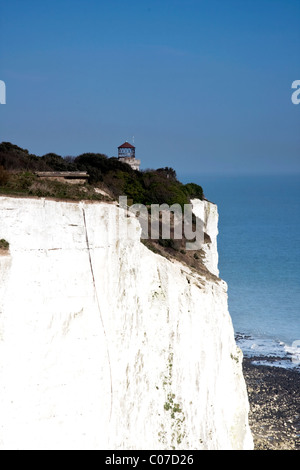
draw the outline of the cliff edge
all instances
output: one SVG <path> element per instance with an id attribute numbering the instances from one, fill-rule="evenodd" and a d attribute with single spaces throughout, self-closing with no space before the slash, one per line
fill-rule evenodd
<path id="1" fill-rule="evenodd" d="M 253 449 L 253 443 L 248 422 L 249 405 L 242 369 L 241 353 L 235 344 L 233 328 L 227 305 L 227 287 L 224 281 L 204 278 L 178 261 L 171 261 L 152 252 L 140 242 L 141 229 L 137 220 L 115 205 L 106 203 L 76 203 L 39 199 L 0 197 L 0 238 L 9 242 L 9 250 L 0 256 L 0 449 Z M 217 208 L 206 201 L 192 202 L 205 205 L 207 232 L 212 237 L 205 259 L 208 269 L 217 274 L 216 236 L 217 232 Z"/>

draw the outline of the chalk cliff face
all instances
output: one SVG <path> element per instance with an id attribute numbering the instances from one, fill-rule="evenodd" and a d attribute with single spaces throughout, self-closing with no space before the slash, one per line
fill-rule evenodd
<path id="1" fill-rule="evenodd" d="M 248 423 L 248 401 L 241 365 L 241 354 L 236 346 L 227 304 L 226 283 L 199 276 L 178 262 L 172 262 L 148 250 L 140 241 L 140 227 L 137 220 L 113 204 L 56 202 L 42 199 L 24 199 L 0 197 L 0 237 L 10 242 L 10 252 L 0 256 L 0 449 L 251 449 L 253 445 Z M 204 204 L 209 223 L 206 229 L 212 240 L 206 262 L 215 274 L 217 256 L 215 243 L 217 215 L 216 206 L 194 201 L 194 206 Z"/>
<path id="2" fill-rule="evenodd" d="M 218 233 L 218 210 L 216 205 L 205 200 L 194 199 L 190 202 L 192 202 L 193 210 L 194 214 L 204 222 L 204 229 L 210 240 L 210 243 L 204 243 L 202 249 L 205 255 L 204 262 L 209 271 L 219 277 L 218 262 L 217 237 Z"/>

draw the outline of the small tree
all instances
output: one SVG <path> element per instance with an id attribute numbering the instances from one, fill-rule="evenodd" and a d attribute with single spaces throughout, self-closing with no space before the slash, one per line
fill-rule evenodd
<path id="1" fill-rule="evenodd" d="M 5 251 L 9 250 L 9 243 L 4 239 L 0 239 L 0 250 L 5 250 Z"/>

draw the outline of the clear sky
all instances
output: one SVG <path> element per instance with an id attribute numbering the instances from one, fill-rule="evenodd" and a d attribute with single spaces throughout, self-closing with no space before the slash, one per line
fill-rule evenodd
<path id="1" fill-rule="evenodd" d="M 54 152 L 64 156 L 89 152 L 100 152 L 112 156 L 117 154 L 117 147 L 126 140 L 135 143 L 137 157 L 142 159 L 142 168 L 173 166 L 179 175 L 211 173 L 249 173 L 300 172 L 300 106 L 291 104 L 292 82 L 300 79 L 300 0 L 25 0 L 0 0 L 0 79 L 5 81 L 7 90 L 6 105 L 0 105 L 0 141 L 10 141 L 38 155 Z"/>

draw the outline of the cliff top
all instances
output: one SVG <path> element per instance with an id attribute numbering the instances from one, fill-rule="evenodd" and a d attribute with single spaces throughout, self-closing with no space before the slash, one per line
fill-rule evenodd
<path id="1" fill-rule="evenodd" d="M 134 170 L 128 165 L 113 157 L 109 158 L 105 154 L 97 153 L 85 153 L 75 157 L 64 157 L 51 153 L 41 156 L 37 156 L 24 149 L 8 142 L 1 142 L 0 147 L 0 194 L 12 195 L 46 197 L 52 197 L 60 199 L 81 200 L 116 200 L 122 195 L 126 195 L 131 203 L 140 203 L 145 205 L 166 203 L 170 205 L 177 203 L 183 205 L 189 203 L 192 198 L 204 199 L 202 187 L 194 183 L 182 184 L 177 178 L 175 170 L 169 167 L 139 171 Z M 51 172 L 57 176 L 77 172 L 88 174 L 88 181 L 83 185 L 70 184 L 66 181 L 51 181 L 39 179 L 38 175 L 47 174 L 44 172 Z"/>

